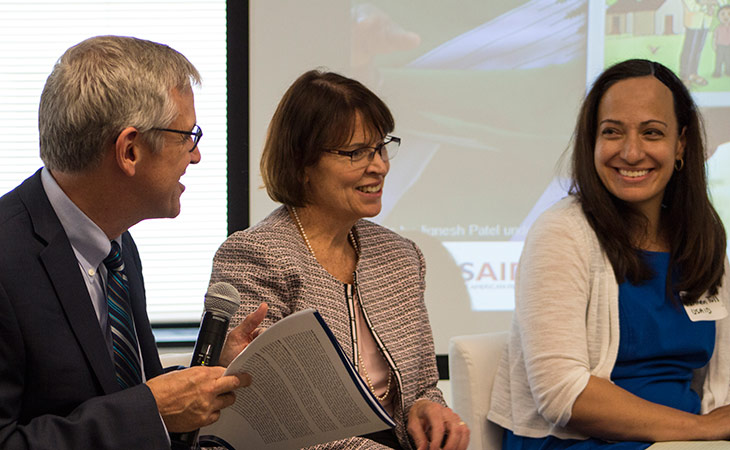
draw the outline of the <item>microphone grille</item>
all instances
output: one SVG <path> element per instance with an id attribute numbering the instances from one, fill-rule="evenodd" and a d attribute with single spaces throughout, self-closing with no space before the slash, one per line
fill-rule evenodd
<path id="1" fill-rule="evenodd" d="M 225 282 L 219 282 L 210 286 L 205 295 L 204 307 L 205 311 L 216 312 L 225 315 L 229 320 L 240 305 L 240 295 L 236 288 L 230 284 Z"/>

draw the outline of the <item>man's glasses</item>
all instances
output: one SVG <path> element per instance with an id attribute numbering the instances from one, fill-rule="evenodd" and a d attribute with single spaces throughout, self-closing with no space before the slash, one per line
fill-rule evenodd
<path id="1" fill-rule="evenodd" d="M 152 128 L 152 130 L 170 132 L 192 136 L 191 137 L 193 141 L 193 146 L 187 151 L 192 152 L 194 151 L 203 135 L 202 129 L 196 124 L 191 131 L 186 131 L 173 129 L 163 128 Z"/>
<path id="2" fill-rule="evenodd" d="M 353 166 L 359 168 L 367 166 L 373 159 L 376 152 L 379 153 L 383 161 L 390 161 L 397 153 L 401 142 L 401 138 L 389 135 L 387 135 L 382 143 L 375 146 L 368 146 L 349 151 L 330 149 L 326 149 L 325 152 L 349 157 Z"/>

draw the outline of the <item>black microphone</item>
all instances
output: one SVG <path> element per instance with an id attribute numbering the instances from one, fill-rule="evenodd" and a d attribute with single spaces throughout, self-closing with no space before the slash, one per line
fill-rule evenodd
<path id="1" fill-rule="evenodd" d="M 209 287 L 208 291 L 205 295 L 204 314 L 202 318 L 198 338 L 194 349 L 190 366 L 208 366 L 217 364 L 227 333 L 230 320 L 240 304 L 240 296 L 236 288 L 227 282 L 218 282 Z"/>
<path id="2" fill-rule="evenodd" d="M 205 296 L 203 316 L 201 320 L 200 328 L 190 366 L 209 366 L 217 364 L 227 333 L 230 320 L 240 304 L 240 296 L 236 288 L 227 282 L 219 282 L 210 286 Z M 186 450 L 199 448 L 198 443 L 198 430 L 185 433 L 171 433 L 172 450 Z"/>

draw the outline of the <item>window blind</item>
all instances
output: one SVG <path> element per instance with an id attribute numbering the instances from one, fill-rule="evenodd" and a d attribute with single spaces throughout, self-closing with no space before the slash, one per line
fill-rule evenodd
<path id="1" fill-rule="evenodd" d="M 37 115 L 40 93 L 54 63 L 67 48 L 91 36 L 112 34 L 137 37 L 167 44 L 184 54 L 199 70 L 203 79 L 202 88 L 194 90 L 197 119 L 205 134 L 200 144 L 201 163 L 190 167 L 181 181 L 187 186 L 181 200 L 183 210 L 177 218 L 142 221 L 130 230 L 139 247 L 144 271 L 149 315 L 153 323 L 197 322 L 200 317 L 214 253 L 226 236 L 226 0 L 176 1 L 42 1 L 24 0 L 15 2 L 4 0 L 0 4 L 0 125 L 3 129 L 3 141 L 0 147 L 0 195 L 4 195 L 43 165 L 39 157 Z"/>

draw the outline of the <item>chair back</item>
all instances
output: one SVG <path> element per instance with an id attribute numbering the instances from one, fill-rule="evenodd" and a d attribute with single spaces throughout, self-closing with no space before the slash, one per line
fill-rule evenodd
<path id="1" fill-rule="evenodd" d="M 451 337 L 449 348 L 449 373 L 452 398 L 452 408 L 470 428 L 470 439 L 469 450 L 501 450 L 503 429 L 499 426 L 487 420 L 487 414 L 489 410 L 492 388 L 498 367 L 509 338 L 509 331 Z"/>

